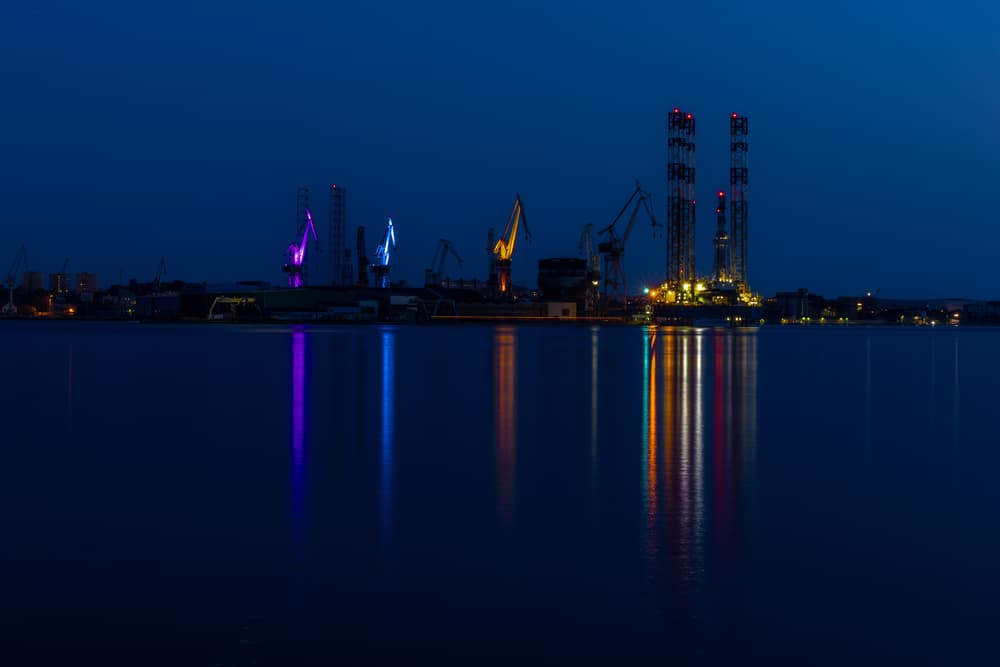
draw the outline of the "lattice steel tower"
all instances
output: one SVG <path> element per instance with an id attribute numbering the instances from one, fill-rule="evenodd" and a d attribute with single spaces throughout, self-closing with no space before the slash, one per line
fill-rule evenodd
<path id="1" fill-rule="evenodd" d="M 668 187 L 667 222 L 667 282 L 679 292 L 685 283 L 693 283 L 695 276 L 695 120 L 692 114 L 674 108 L 668 116 L 668 167 L 667 171 Z"/>
<path id="2" fill-rule="evenodd" d="M 712 279 L 715 283 L 727 283 L 731 282 L 729 262 L 730 262 L 729 239 L 726 222 L 726 197 L 725 192 L 719 190 L 717 209 L 717 230 L 714 240 L 714 257 Z"/>
<path id="3" fill-rule="evenodd" d="M 731 279 L 736 283 L 740 293 L 749 291 L 748 279 L 747 206 L 748 171 L 748 118 L 733 112 L 730 119 L 730 155 L 731 159 L 730 180 L 730 259 Z"/>
<path id="4" fill-rule="evenodd" d="M 344 286 L 350 284 L 351 280 L 344 281 L 345 257 L 345 251 L 348 251 L 346 244 L 346 194 L 345 189 L 333 183 L 329 190 L 329 227 L 327 236 L 328 242 L 329 279 L 331 284 Z"/>

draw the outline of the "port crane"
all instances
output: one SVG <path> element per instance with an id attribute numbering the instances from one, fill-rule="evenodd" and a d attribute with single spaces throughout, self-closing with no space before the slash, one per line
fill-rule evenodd
<path id="1" fill-rule="evenodd" d="M 152 285 L 153 292 L 157 292 L 160 290 L 162 277 L 166 275 L 167 273 L 166 265 L 164 256 L 161 256 L 155 276 Z"/>
<path id="2" fill-rule="evenodd" d="M 369 262 L 365 248 L 366 244 L 365 237 L 365 230 L 364 226 L 359 226 L 357 230 L 357 237 L 356 241 L 357 245 L 358 269 L 358 280 L 357 284 L 364 287 L 368 287 L 368 272 Z"/>
<path id="3" fill-rule="evenodd" d="M 598 305 L 598 287 L 600 280 L 600 256 L 595 250 L 593 240 L 592 224 L 585 224 L 579 242 L 579 251 L 587 260 L 587 273 L 586 278 L 588 282 L 585 299 L 585 312 L 592 314 Z"/>
<path id="4" fill-rule="evenodd" d="M 24 270 L 28 271 L 28 260 L 25 246 L 22 244 L 18 250 L 12 263 L 7 275 L 6 283 L 8 290 L 8 302 L 3 306 L 2 311 L 4 315 L 15 315 L 17 311 L 13 301 L 14 287 L 17 281 L 17 276 L 23 266 Z"/>
<path id="5" fill-rule="evenodd" d="M 644 209 L 650 220 L 654 234 L 658 225 L 652 212 L 649 193 L 643 190 L 637 179 L 633 192 L 624 205 L 609 225 L 598 232 L 606 236 L 606 240 L 599 242 L 598 249 L 604 260 L 604 270 L 603 301 L 607 304 L 610 290 L 615 297 L 620 286 L 623 305 L 627 305 L 627 286 L 624 259 L 625 247 L 632 231 L 640 210 Z M 616 230 L 616 226 L 631 206 L 632 210 L 623 232 L 620 238 Z"/>
<path id="6" fill-rule="evenodd" d="M 439 286 L 443 279 L 443 274 L 445 262 L 449 254 L 453 255 L 461 268 L 463 261 L 461 257 L 457 252 L 453 244 L 446 239 L 440 239 L 437 245 L 429 268 L 425 269 L 425 287 Z"/>
<path id="7" fill-rule="evenodd" d="M 396 244 L 393 221 L 390 217 L 380 242 L 375 251 L 375 260 L 371 265 L 371 269 L 375 277 L 375 283 L 377 287 L 386 288 L 390 287 L 390 278 L 389 276 L 392 259 L 395 253 Z"/>
<path id="8" fill-rule="evenodd" d="M 494 262 L 496 271 L 496 283 L 499 294 L 503 296 L 509 296 L 512 288 L 511 277 L 511 261 L 517 239 L 519 227 L 523 224 L 525 237 L 530 240 L 530 231 L 527 224 L 520 195 L 517 193 L 513 208 L 510 214 L 503 233 L 495 242 L 490 250 L 491 258 L 491 281 Z M 493 240 L 494 232 L 491 228 L 489 238 Z"/>
<path id="9" fill-rule="evenodd" d="M 288 246 L 287 253 L 289 262 L 284 265 L 283 271 L 289 274 L 288 287 L 300 287 L 304 286 L 303 271 L 310 232 L 314 241 L 318 241 L 310 210 L 305 208 L 305 221 L 303 227 L 300 231 L 302 235 L 300 242 L 294 242 Z"/>

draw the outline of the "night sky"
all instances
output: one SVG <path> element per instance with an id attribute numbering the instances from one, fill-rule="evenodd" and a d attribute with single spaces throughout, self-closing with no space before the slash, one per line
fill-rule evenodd
<path id="1" fill-rule="evenodd" d="M 397 225 L 398 264 L 392 276 L 419 284 L 439 237 L 449 238 L 465 259 L 464 276 L 486 278 L 486 228 L 503 226 L 517 191 L 521 193 L 534 240 L 517 246 L 513 268 L 515 282 L 534 284 L 538 257 L 575 256 L 583 224 L 605 225 L 629 195 L 636 177 L 652 193 L 657 217 L 665 222 L 666 113 L 676 105 L 697 115 L 698 272 L 710 272 L 715 192 L 728 184 L 728 117 L 733 110 L 750 117 L 750 280 L 762 294 L 803 287 L 830 296 L 880 290 L 882 296 L 1000 297 L 1000 222 L 994 200 L 1000 173 L 1000 54 L 996 47 L 1000 4 L 993 2 L 530 2 L 208 3 L 175 1 L 160 3 L 11 3 L 0 21 L 0 170 L 0 265 L 5 271 L 19 243 L 26 243 L 32 269 L 53 272 L 69 257 L 71 271 L 98 271 L 102 285 L 133 276 L 149 281 L 164 254 L 171 278 L 191 280 L 282 279 L 283 251 L 294 235 L 295 186 L 310 185 L 316 219 L 327 220 L 326 187 L 335 182 L 348 188 L 348 244 L 353 250 L 355 225 L 364 224 L 372 247 L 390 214 Z M 626 253 L 630 286 L 662 278 L 665 268 L 664 238 L 638 223 Z"/>

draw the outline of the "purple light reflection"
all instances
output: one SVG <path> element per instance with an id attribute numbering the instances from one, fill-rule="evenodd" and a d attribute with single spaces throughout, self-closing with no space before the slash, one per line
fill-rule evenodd
<path id="1" fill-rule="evenodd" d="M 291 337 L 291 434 L 290 438 L 291 452 L 291 515 L 293 530 L 293 545 L 297 555 L 302 556 L 305 522 L 305 473 L 304 469 L 306 440 L 307 400 L 307 366 L 306 359 L 308 348 L 307 337 L 303 327 L 295 327 Z"/>

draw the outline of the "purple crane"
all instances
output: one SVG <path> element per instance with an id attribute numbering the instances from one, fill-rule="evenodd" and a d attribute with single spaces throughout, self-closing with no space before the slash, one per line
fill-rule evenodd
<path id="1" fill-rule="evenodd" d="M 308 207 L 305 211 L 305 224 L 302 230 L 302 238 L 300 243 L 294 242 L 288 246 L 287 255 L 290 261 L 283 266 L 283 271 L 289 274 L 288 279 L 288 286 L 297 288 L 304 285 L 303 274 L 303 268 L 306 257 L 309 234 L 311 230 L 314 241 L 318 240 L 311 214 Z"/>

